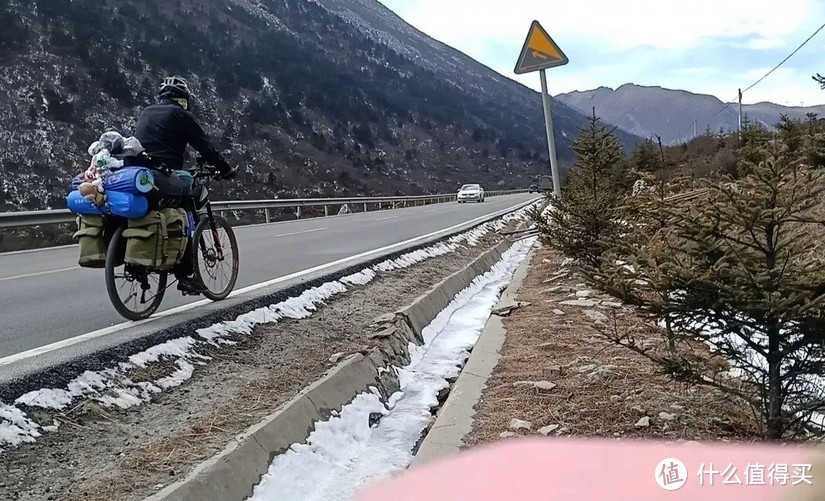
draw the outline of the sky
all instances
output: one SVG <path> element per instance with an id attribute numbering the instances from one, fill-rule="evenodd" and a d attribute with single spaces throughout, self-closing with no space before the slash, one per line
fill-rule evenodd
<path id="1" fill-rule="evenodd" d="M 539 0 L 379 0 L 407 22 L 432 37 L 455 48 L 504 75 L 537 90 L 541 87 L 538 73 L 515 75 L 513 69 L 532 21 L 537 19 L 570 60 L 567 65 L 546 70 L 549 92 L 554 95 L 575 90 L 588 90 L 601 86 L 615 88 L 626 83 L 649 85 L 713 95 L 726 102 L 736 100 L 737 89 L 749 87 L 801 44 L 825 22 L 825 0 L 719 0 L 693 0 L 687 3 L 668 0 L 576 0 L 568 2 Z M 810 77 L 817 72 L 825 74 L 825 32 L 824 28 L 782 66 L 743 95 L 743 104 L 765 101 L 791 106 L 825 104 L 825 91 Z"/>

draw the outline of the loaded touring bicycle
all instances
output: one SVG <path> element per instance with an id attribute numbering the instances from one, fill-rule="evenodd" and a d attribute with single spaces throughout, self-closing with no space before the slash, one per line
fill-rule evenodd
<path id="1" fill-rule="evenodd" d="M 78 230 L 74 235 L 80 246 L 79 266 L 93 268 L 104 268 L 106 287 L 111 302 L 120 315 L 132 321 L 150 317 L 159 307 L 169 285 L 168 276 L 184 257 L 190 239 L 195 275 L 203 286 L 202 295 L 214 301 L 225 299 L 232 291 L 236 282 L 239 268 L 239 256 L 236 238 L 227 220 L 213 212 L 209 199 L 209 185 L 218 172 L 206 165 L 202 158 L 198 158 L 195 172 L 181 171 L 162 172 L 137 165 L 125 166 L 120 158 L 129 154 L 111 155 L 109 149 L 100 147 L 98 143 L 109 146 L 104 139 L 108 132 L 89 148 L 94 160 L 88 171 L 75 178 L 67 200 L 69 209 L 77 215 Z M 114 145 L 115 151 L 123 151 Z"/>

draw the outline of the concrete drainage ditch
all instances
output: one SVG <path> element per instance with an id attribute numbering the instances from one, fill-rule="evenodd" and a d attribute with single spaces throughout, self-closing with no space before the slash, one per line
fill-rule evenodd
<path id="1" fill-rule="evenodd" d="M 446 278 L 407 307 L 377 319 L 371 327 L 374 331 L 372 337 L 380 342 L 373 350 L 349 354 L 321 378 L 306 388 L 272 414 L 233 439 L 220 453 L 195 467 L 186 478 L 167 487 L 146 499 L 151 501 L 194 500 L 244 500 L 251 496 L 275 457 L 285 452 L 293 444 L 304 442 L 318 423 L 337 413 L 357 395 L 373 387 L 377 388 L 383 400 L 387 401 L 400 387 L 398 373 L 387 368 L 404 366 L 410 362 L 409 342 L 419 345 L 424 344 L 423 331 L 451 302 L 456 295 L 500 261 L 512 242 L 506 239 L 481 255 L 462 270 Z M 434 414 L 447 396 L 443 393 L 432 410 Z M 423 434 L 413 449 L 418 450 Z"/>

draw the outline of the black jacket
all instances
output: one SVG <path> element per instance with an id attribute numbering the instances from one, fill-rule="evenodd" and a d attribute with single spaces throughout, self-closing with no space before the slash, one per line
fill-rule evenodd
<path id="1" fill-rule="evenodd" d="M 229 165 L 211 143 L 208 136 L 189 111 L 184 110 L 180 105 L 171 99 L 162 99 L 158 104 L 152 105 L 144 109 L 137 121 L 134 135 L 159 168 L 183 169 L 187 145 L 191 145 L 207 162 L 222 171 L 229 169 Z"/>

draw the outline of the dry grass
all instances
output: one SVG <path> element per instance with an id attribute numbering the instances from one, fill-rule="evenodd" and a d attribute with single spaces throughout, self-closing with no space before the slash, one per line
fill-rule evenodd
<path id="1" fill-rule="evenodd" d="M 143 442 L 120 460 L 117 474 L 98 479 L 81 492 L 74 492 L 66 501 L 101 501 L 115 499 L 114 495 L 132 492 L 144 485 L 119 482 L 119 478 L 144 479 L 142 472 L 159 473 L 173 477 L 187 470 L 189 466 L 205 459 L 220 450 L 215 443 L 223 443 L 220 439 L 228 434 L 236 434 L 260 420 L 261 416 L 271 412 L 326 370 L 327 364 L 317 361 L 310 361 L 306 363 L 299 363 L 274 371 L 269 378 L 252 381 L 230 401 L 220 404 L 209 414 L 187 422 L 187 427 L 173 434 L 157 439 Z"/>
<path id="2" fill-rule="evenodd" d="M 758 432 L 751 408 L 741 400 L 706 386 L 687 386 L 673 381 L 663 373 L 660 367 L 645 357 L 626 348 L 617 346 L 600 333 L 592 317 L 596 311 L 604 315 L 604 324 L 626 332 L 632 332 L 637 341 L 655 351 L 663 349 L 663 337 L 660 330 L 643 322 L 630 308 L 615 304 L 592 307 L 560 305 L 562 301 L 575 299 L 575 291 L 584 289 L 583 279 L 573 273 L 549 280 L 559 270 L 561 258 L 543 247 L 534 256 L 529 273 L 519 292 L 518 301 L 532 303 L 516 310 L 504 320 L 507 334 L 501 358 L 476 409 L 476 419 L 472 433 L 465 441 L 468 446 L 498 440 L 501 433 L 507 431 L 511 419 L 516 418 L 532 422 L 532 431 L 518 431 L 522 435 L 536 433 L 538 429 L 550 425 L 557 425 L 550 435 L 567 434 L 576 436 L 662 439 L 676 441 L 715 439 L 728 441 L 757 440 Z M 512 384 L 523 381 L 550 381 L 558 386 L 547 392 Z M 677 348 L 692 357 L 709 359 L 706 346 L 698 344 Z M 649 418 L 649 426 L 635 426 L 644 415 Z M 596 299 L 611 303 L 614 299 L 597 295 Z"/>

